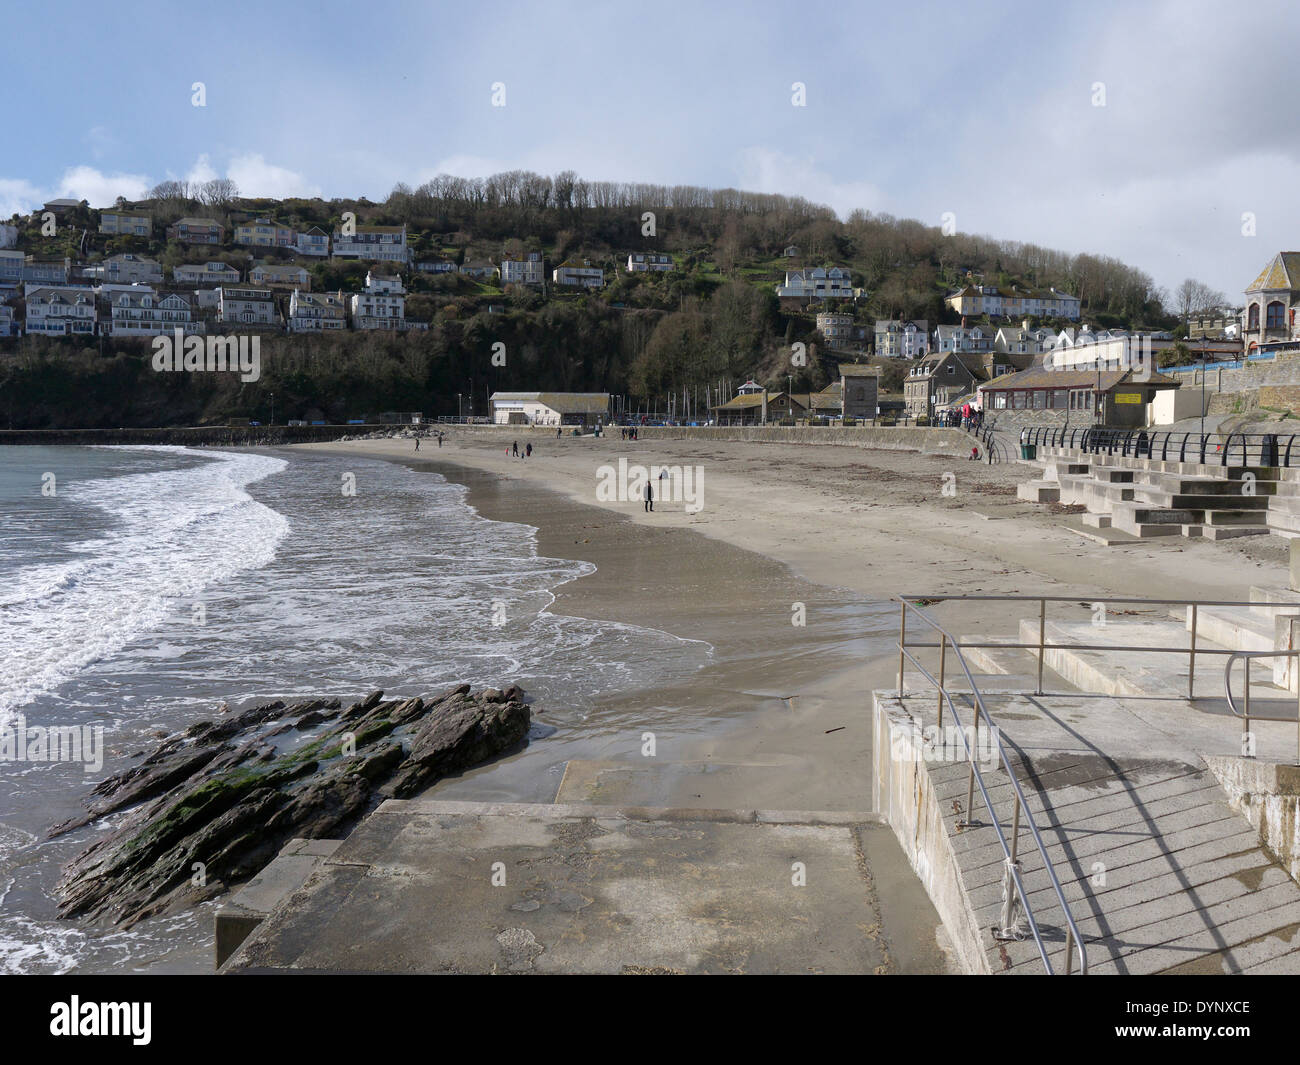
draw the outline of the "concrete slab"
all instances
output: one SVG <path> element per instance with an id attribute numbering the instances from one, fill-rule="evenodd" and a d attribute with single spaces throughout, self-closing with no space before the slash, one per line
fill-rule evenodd
<path id="1" fill-rule="evenodd" d="M 864 837 L 888 833 L 874 814 L 817 814 L 752 811 L 648 810 L 579 804 L 529 805 L 410 800 L 386 802 L 317 868 L 300 890 L 279 905 L 223 968 L 223 972 L 586 973 L 696 972 L 869 973 L 884 967 L 888 960 L 864 855 Z"/>

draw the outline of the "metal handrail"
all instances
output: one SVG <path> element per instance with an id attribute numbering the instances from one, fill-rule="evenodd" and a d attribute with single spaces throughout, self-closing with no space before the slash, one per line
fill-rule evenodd
<path id="1" fill-rule="evenodd" d="M 1225 664 L 1224 679 L 1226 702 L 1230 712 L 1243 720 L 1242 756 L 1253 756 L 1253 749 L 1248 752 L 1246 738 L 1250 733 L 1250 721 L 1297 722 L 1297 764 L 1300 764 L 1300 701 L 1297 702 L 1297 717 L 1279 717 L 1250 713 L 1250 660 L 1257 658 L 1292 658 L 1300 656 L 1300 649 L 1266 651 L 1233 651 Z M 1232 668 L 1238 659 L 1245 660 L 1244 712 L 1238 710 L 1232 691 Z"/>
<path id="2" fill-rule="evenodd" d="M 900 596 L 901 617 L 900 640 L 899 697 L 903 695 L 904 658 L 910 661 L 939 691 L 939 723 L 942 728 L 942 710 L 945 699 L 970 762 L 967 795 L 967 824 L 973 824 L 973 788 L 978 787 L 1005 859 L 1006 871 L 1018 895 L 1041 959 L 1049 975 L 1056 974 L 1046 949 L 1021 876 L 1017 854 L 1022 811 L 1032 839 L 1038 851 L 1067 924 L 1065 974 L 1072 975 L 1073 945 L 1078 947 L 1081 976 L 1088 971 L 1086 948 L 1012 765 L 957 640 L 910 599 L 919 597 Z M 984 719 L 1015 796 L 1012 841 L 1008 844 L 982 776 L 976 764 L 975 752 L 968 740 L 955 704 L 943 678 L 946 665 L 946 648 L 949 643 L 952 647 L 973 694 L 975 737 L 978 742 L 979 720 Z M 938 680 L 906 649 L 906 617 L 909 608 L 942 636 L 940 675 Z"/>
<path id="3" fill-rule="evenodd" d="M 1096 426 L 1084 429 L 1063 427 L 1028 427 L 1022 431 L 1022 442 L 1098 454 L 1104 449 L 1107 454 L 1114 454 L 1117 448 L 1124 457 L 1129 455 L 1154 457 L 1159 447 L 1161 462 L 1168 459 L 1171 445 L 1177 448 L 1178 461 L 1187 462 L 1188 443 L 1192 443 L 1193 458 L 1204 466 L 1208 450 L 1214 447 L 1219 466 L 1251 466 L 1253 456 L 1257 466 L 1290 468 L 1296 434 L 1205 433 L 1179 432 L 1174 430 L 1109 428 Z M 1239 463 L 1230 461 L 1233 447 L 1240 447 Z M 1172 444 L 1175 436 L 1182 436 L 1178 444 Z M 1083 435 L 1076 445 L 1076 436 L 1080 431 Z"/>

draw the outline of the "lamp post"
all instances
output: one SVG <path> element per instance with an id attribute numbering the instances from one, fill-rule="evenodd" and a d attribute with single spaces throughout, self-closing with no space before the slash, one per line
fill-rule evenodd
<path id="1" fill-rule="evenodd" d="M 458 401 L 458 421 L 462 420 L 462 393 L 458 393 L 457 397 Z"/>
<path id="2" fill-rule="evenodd" d="M 274 426 L 274 393 L 270 393 L 270 425 Z"/>
<path id="3" fill-rule="evenodd" d="M 1203 336 L 1202 341 L 1201 393 L 1200 416 L 1200 429 L 1202 448 L 1202 454 L 1204 449 L 1204 424 L 1206 401 L 1206 350 Z"/>

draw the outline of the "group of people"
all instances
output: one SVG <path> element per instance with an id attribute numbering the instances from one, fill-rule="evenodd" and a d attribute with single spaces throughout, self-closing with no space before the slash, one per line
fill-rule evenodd
<path id="1" fill-rule="evenodd" d="M 506 453 L 516 457 L 522 457 L 517 439 L 512 444 L 512 448 Z M 531 457 L 533 450 L 532 442 L 528 442 L 522 454 L 523 458 Z"/>
<path id="2" fill-rule="evenodd" d="M 637 440 L 638 428 L 629 426 L 621 429 L 622 440 Z"/>
<path id="3" fill-rule="evenodd" d="M 439 448 L 441 448 L 443 442 L 444 432 L 439 431 L 432 434 L 437 440 Z M 421 438 L 417 435 L 415 438 L 415 445 L 414 450 L 417 451 L 420 449 L 420 442 Z"/>
<path id="4" fill-rule="evenodd" d="M 958 408 L 952 408 L 938 412 L 936 416 L 938 425 L 942 427 L 957 427 L 969 430 L 976 430 L 982 427 L 984 415 L 983 410 L 966 403 Z"/>

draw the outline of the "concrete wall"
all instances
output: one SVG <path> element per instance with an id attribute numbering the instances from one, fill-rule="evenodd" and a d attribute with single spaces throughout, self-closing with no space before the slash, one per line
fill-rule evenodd
<path id="1" fill-rule="evenodd" d="M 1259 833 L 1261 843 L 1283 866 L 1294 880 L 1300 881 L 1300 767 L 1263 762 L 1247 758 L 1208 756 L 1205 760 L 1228 795 L 1230 806 L 1242 814 Z"/>
<path id="2" fill-rule="evenodd" d="M 1177 389 L 1169 389 L 1155 392 L 1150 408 L 1149 424 L 1155 426 L 1168 425 L 1181 419 L 1201 416 L 1201 391 L 1199 387 L 1194 388 L 1185 387 Z M 1210 395 L 1207 391 L 1206 404 L 1208 409 Z"/>
<path id="3" fill-rule="evenodd" d="M 969 452 L 972 442 L 971 436 L 960 429 L 932 427 L 822 426 L 646 427 L 640 429 L 641 440 L 674 439 L 717 440 L 751 442 L 848 445 L 881 450 L 892 450 Z"/>
<path id="4" fill-rule="evenodd" d="M 873 692 L 874 719 L 873 724 L 873 810 L 885 816 L 941 918 L 961 967 L 969 974 L 990 974 L 982 933 L 968 899 L 927 763 L 922 758 L 908 756 L 916 751 L 909 739 L 919 724 L 889 692 Z"/>

